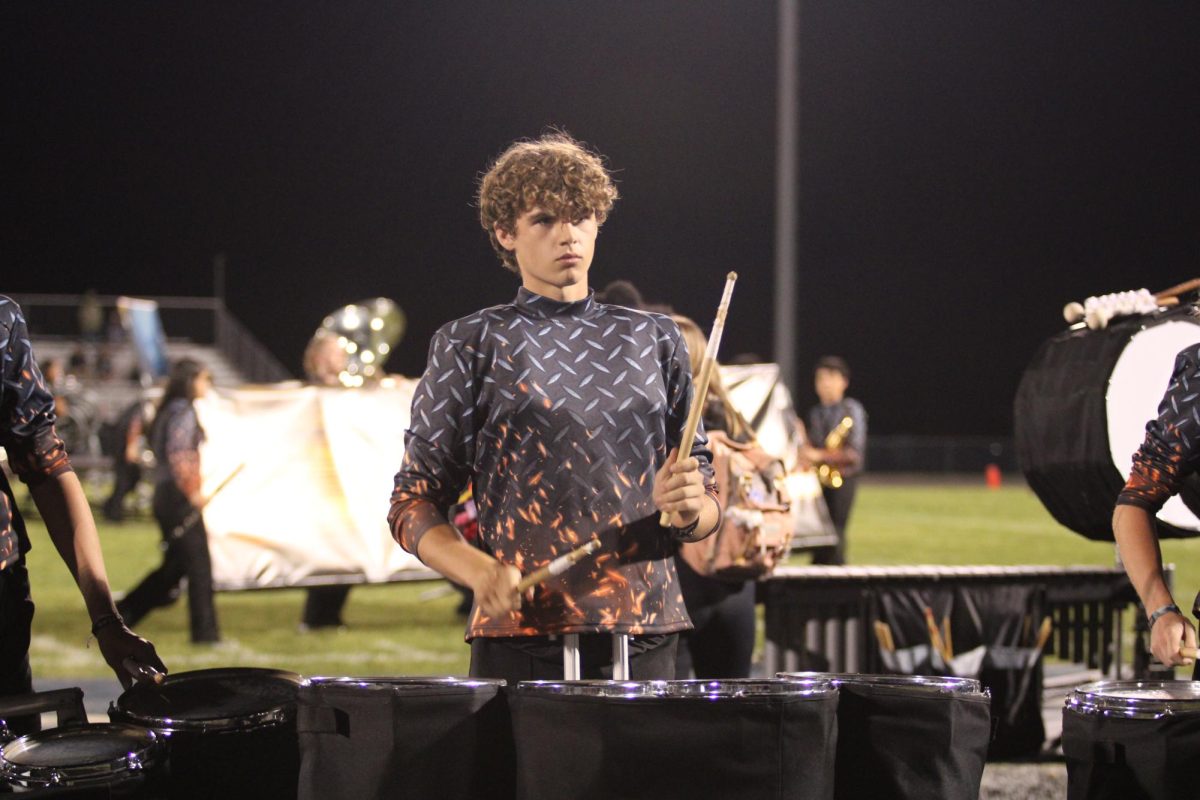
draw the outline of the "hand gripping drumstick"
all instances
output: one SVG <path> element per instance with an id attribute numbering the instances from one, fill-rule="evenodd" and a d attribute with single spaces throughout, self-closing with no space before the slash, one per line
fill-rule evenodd
<path id="1" fill-rule="evenodd" d="M 699 376 L 694 382 L 693 400 L 680 442 L 677 460 L 683 457 L 683 449 L 686 443 L 689 455 L 706 401 L 708 388 L 715 363 L 734 286 L 737 279 L 737 273 L 732 271 L 727 274 L 727 279 L 707 345 Z M 659 520 L 660 526 L 669 528 L 670 512 L 661 512 Z"/>
<path id="2" fill-rule="evenodd" d="M 193 508 L 177 526 L 171 531 L 171 538 L 175 539 L 181 537 L 187 529 L 193 525 L 200 517 L 203 510 L 246 466 L 245 461 L 233 469 L 204 500 L 199 507 Z"/>
<path id="3" fill-rule="evenodd" d="M 523 577 L 519 582 L 517 588 L 519 593 L 523 593 L 532 587 L 541 583 L 549 578 L 563 573 L 578 561 L 595 551 L 599 546 L 601 541 L 597 538 L 593 538 L 583 545 L 576 549 L 555 559 L 548 564 Z"/>
<path id="4" fill-rule="evenodd" d="M 126 657 L 122 662 L 123 668 L 138 681 L 150 682 L 157 685 L 162 683 L 165 678 L 164 674 L 152 666 L 137 661 L 131 657 Z"/>
<path id="5" fill-rule="evenodd" d="M 1195 659 L 1199 657 L 1197 648 L 1181 645 L 1179 648 L 1179 655 L 1183 657 Z"/>

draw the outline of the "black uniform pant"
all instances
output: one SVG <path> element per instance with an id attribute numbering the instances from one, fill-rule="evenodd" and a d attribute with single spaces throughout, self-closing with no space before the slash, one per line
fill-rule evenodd
<path id="1" fill-rule="evenodd" d="M 127 461 L 121 456 L 114 460 L 113 468 L 114 474 L 114 483 L 112 493 L 104 505 L 103 512 L 106 518 L 113 521 L 121 521 L 124 517 L 124 498 L 135 489 L 141 478 L 142 469 L 138 463 Z"/>
<path id="2" fill-rule="evenodd" d="M 30 643 L 34 606 L 31 596 L 28 574 L 23 557 L 0 572 L 0 696 L 24 695 L 33 692 L 28 652 Z M 40 729 L 40 716 L 34 715 L 27 717 L 5 719 L 12 734 L 19 735 L 35 732 Z"/>
<path id="3" fill-rule="evenodd" d="M 563 676 L 562 636 L 554 639 L 545 636 L 500 638 L 477 637 L 471 641 L 470 677 L 503 678 L 509 687 L 515 687 L 519 681 L 542 680 L 561 681 Z M 671 680 L 675 678 L 675 666 L 678 634 L 632 636 L 629 645 L 629 663 L 631 680 Z M 612 634 L 579 634 L 580 679 L 612 679 Z"/>
<path id="4" fill-rule="evenodd" d="M 835 545 L 816 548 L 813 551 L 813 564 L 827 565 L 841 565 L 846 563 L 846 530 L 857 488 L 858 477 L 846 477 L 841 487 L 837 489 L 823 487 L 822 491 L 838 540 Z"/>
<path id="5" fill-rule="evenodd" d="M 677 678 L 684 679 L 691 674 L 700 679 L 745 678 L 750 676 L 755 636 L 755 582 L 751 580 L 732 582 L 702 576 L 692 570 L 682 558 L 676 557 L 675 562 L 686 607 L 694 627 L 680 635 L 676 672 Z"/>
<path id="6" fill-rule="evenodd" d="M 130 628 L 155 608 L 170 605 L 178 598 L 180 582 L 186 577 L 191 638 L 193 642 L 216 642 L 220 639 L 213 597 L 212 571 L 206 531 L 201 516 L 192 514 L 194 509 L 185 496 L 172 483 L 160 483 L 156 488 L 154 499 L 154 514 L 161 528 L 164 541 L 164 555 L 162 564 L 150 573 L 117 606 Z"/>

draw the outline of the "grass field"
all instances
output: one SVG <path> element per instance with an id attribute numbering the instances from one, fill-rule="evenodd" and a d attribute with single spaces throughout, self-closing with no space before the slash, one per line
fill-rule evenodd
<path id="1" fill-rule="evenodd" d="M 138 626 L 139 632 L 154 641 L 162 658 L 174 672 L 216 666 L 270 666 L 309 675 L 433 675 L 466 674 L 469 652 L 462 639 L 463 623 L 454 613 L 457 596 L 421 599 L 437 582 L 356 587 L 346 607 L 347 630 L 300 633 L 297 628 L 304 595 L 299 589 L 218 594 L 217 607 L 225 642 L 216 646 L 194 646 L 188 640 L 185 600 L 151 615 Z M 989 489 L 979 486 L 935 483 L 869 483 L 862 485 L 850 527 L 849 557 L 854 564 L 991 564 L 1112 565 L 1114 551 L 1110 544 L 1091 542 L 1059 526 L 1024 485 L 1016 481 L 998 490 Z M 31 656 L 35 675 L 45 678 L 105 676 L 109 674 L 95 649 L 84 648 L 87 626 L 81 599 L 38 520 L 30 520 L 34 549 L 29 559 L 37 612 Z M 157 528 L 151 520 L 137 520 L 118 525 L 100 523 L 111 584 L 117 591 L 130 589 L 159 559 Z M 1200 539 L 1164 543 L 1164 559 L 1176 563 L 1177 600 L 1189 603 L 1200 582 Z"/>

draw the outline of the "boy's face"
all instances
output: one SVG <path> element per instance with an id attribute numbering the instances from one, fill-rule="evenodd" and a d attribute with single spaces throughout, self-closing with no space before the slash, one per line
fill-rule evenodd
<path id="1" fill-rule="evenodd" d="M 822 405 L 832 405 L 842 400 L 848 387 L 848 381 L 839 370 L 825 368 L 817 368 L 815 372 L 814 380 L 816 393 Z"/>
<path id="2" fill-rule="evenodd" d="M 496 226 L 495 231 L 497 239 L 504 248 L 515 255 L 525 289 L 553 299 L 572 301 L 585 298 L 588 291 L 588 271 L 594 255 L 594 249 L 599 227 L 594 212 L 581 219 L 573 220 L 556 217 L 548 211 L 535 207 L 518 216 L 513 233 Z"/>

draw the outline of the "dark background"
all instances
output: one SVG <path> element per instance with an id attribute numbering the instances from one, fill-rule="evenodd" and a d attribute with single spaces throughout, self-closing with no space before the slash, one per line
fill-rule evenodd
<path id="1" fill-rule="evenodd" d="M 430 334 L 450 318 L 511 298 L 517 281 L 495 261 L 471 206 L 476 176 L 508 142 L 558 124 L 607 155 L 623 194 L 599 241 L 592 285 L 623 277 L 709 327 L 727 269 L 741 274 L 722 352 L 771 354 L 777 11 L 772 2 L 678 0 L 473 2 L 173 3 L 6 3 L 0 11 L 5 201 L 0 230 L 0 291 L 212 295 L 212 256 L 226 252 L 228 305 L 293 370 L 310 333 L 334 306 L 376 295 L 392 296 L 408 313 L 409 333 L 388 368 L 418 375 Z M 1195 3 L 821 1 L 801 3 L 799 403 L 811 402 L 808 367 L 823 352 L 841 352 L 856 368 L 852 393 L 865 400 L 875 433 L 1007 434 L 1016 382 L 1038 343 L 1062 328 L 1061 305 L 1093 294 L 1142 287 L 1158 290 L 1198 274 L 1200 9 Z"/>

